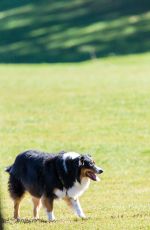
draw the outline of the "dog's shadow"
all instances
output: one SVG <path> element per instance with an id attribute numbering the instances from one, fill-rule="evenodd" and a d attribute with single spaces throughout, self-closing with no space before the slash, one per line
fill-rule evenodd
<path id="1" fill-rule="evenodd" d="M 35 219 L 23 218 L 19 220 L 15 220 L 14 218 L 6 218 L 8 219 L 3 219 L 3 223 L 5 224 L 10 223 L 14 223 L 18 224 L 22 223 L 27 224 L 39 222 L 44 223 L 55 223 L 56 221 L 51 222 L 43 219 Z"/>
<path id="2" fill-rule="evenodd" d="M 19 220 L 14 220 L 14 218 L 6 218 L 8 219 L 3 219 L 3 223 L 6 224 L 14 224 L 12 223 L 20 224 L 22 223 L 25 224 L 37 223 L 35 222 L 40 223 L 46 223 L 53 224 L 57 223 L 72 222 L 70 221 L 77 222 L 86 221 L 92 218 L 87 218 L 83 219 L 75 218 L 69 220 L 67 219 L 63 220 L 65 219 L 54 220 L 56 221 L 50 221 L 43 219 L 35 219 L 23 218 Z"/>

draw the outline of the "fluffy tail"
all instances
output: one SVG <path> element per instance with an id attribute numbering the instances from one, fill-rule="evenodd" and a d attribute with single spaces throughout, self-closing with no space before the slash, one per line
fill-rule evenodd
<path id="1" fill-rule="evenodd" d="M 10 166 L 9 166 L 5 168 L 5 172 L 10 173 L 11 169 L 12 169 L 12 165 Z"/>

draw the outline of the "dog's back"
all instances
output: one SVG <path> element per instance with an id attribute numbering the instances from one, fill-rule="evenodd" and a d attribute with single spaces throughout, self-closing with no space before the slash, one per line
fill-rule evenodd
<path id="1" fill-rule="evenodd" d="M 48 159 L 53 159 L 55 155 L 52 155 L 33 150 L 29 150 L 20 154 L 17 156 L 13 165 L 6 168 L 6 173 L 7 171 L 10 175 L 9 182 L 9 191 L 12 198 L 16 197 L 21 198 L 23 195 L 25 191 L 31 192 L 29 193 L 34 196 L 39 197 L 42 195 L 44 186 L 43 187 L 44 179 L 44 174 L 43 176 L 44 170 L 43 171 L 44 162 Z"/>

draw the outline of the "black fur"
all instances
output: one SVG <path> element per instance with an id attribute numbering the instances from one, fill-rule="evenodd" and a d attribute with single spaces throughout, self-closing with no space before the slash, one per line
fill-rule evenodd
<path id="1" fill-rule="evenodd" d="M 25 189 L 23 185 L 20 180 L 16 179 L 18 178 L 12 174 L 11 173 L 8 183 L 8 187 L 10 194 L 13 199 L 20 198 L 22 197 L 25 191 Z"/>
<path id="2" fill-rule="evenodd" d="M 73 159 L 75 160 L 69 159 L 66 162 L 69 177 L 67 176 L 63 166 L 63 159 L 62 159 L 64 152 L 60 152 L 59 154 L 51 154 L 45 153 L 38 151 L 33 150 L 29 150 L 18 155 L 13 165 L 6 168 L 6 172 L 10 173 L 9 184 L 9 191 L 12 198 L 18 198 L 22 197 L 25 191 L 27 191 L 32 195 L 39 198 L 43 195 L 47 196 L 45 197 L 57 198 L 53 192 L 54 188 L 59 188 L 57 189 L 63 190 L 63 186 L 67 189 L 73 186 L 76 179 L 80 182 L 80 169 L 78 166 L 79 162 L 79 158 Z"/>

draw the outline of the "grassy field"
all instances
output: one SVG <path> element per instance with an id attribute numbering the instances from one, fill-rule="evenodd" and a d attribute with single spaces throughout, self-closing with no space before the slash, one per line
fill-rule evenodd
<path id="1" fill-rule="evenodd" d="M 0 90 L 1 144 L 0 161 L 1 179 L 1 192 L 3 216 L 5 221 L 5 229 L 63 229 L 80 229 L 125 230 L 150 229 L 150 179 L 148 174 L 150 167 L 150 67 L 150 53 L 145 55 L 121 57 L 115 57 L 97 60 L 80 64 L 30 65 L 0 65 Z M 102 167 L 105 171 L 99 184 L 92 182 L 90 188 L 81 198 L 81 204 L 88 218 L 84 221 L 76 219 L 73 214 L 66 205 L 61 201 L 55 203 L 55 213 L 57 220 L 55 223 L 48 223 L 44 209 L 41 210 L 41 219 L 36 222 L 32 221 L 32 203 L 28 194 L 22 203 L 21 210 L 21 217 L 24 218 L 20 223 L 15 223 L 12 217 L 13 209 L 13 205 L 11 200 L 7 191 L 7 184 L 8 176 L 4 171 L 5 166 L 11 164 L 18 153 L 24 150 L 32 148 L 53 152 L 61 150 L 71 150 L 78 151 L 82 153 L 87 152 L 92 153 L 98 165 Z"/>

